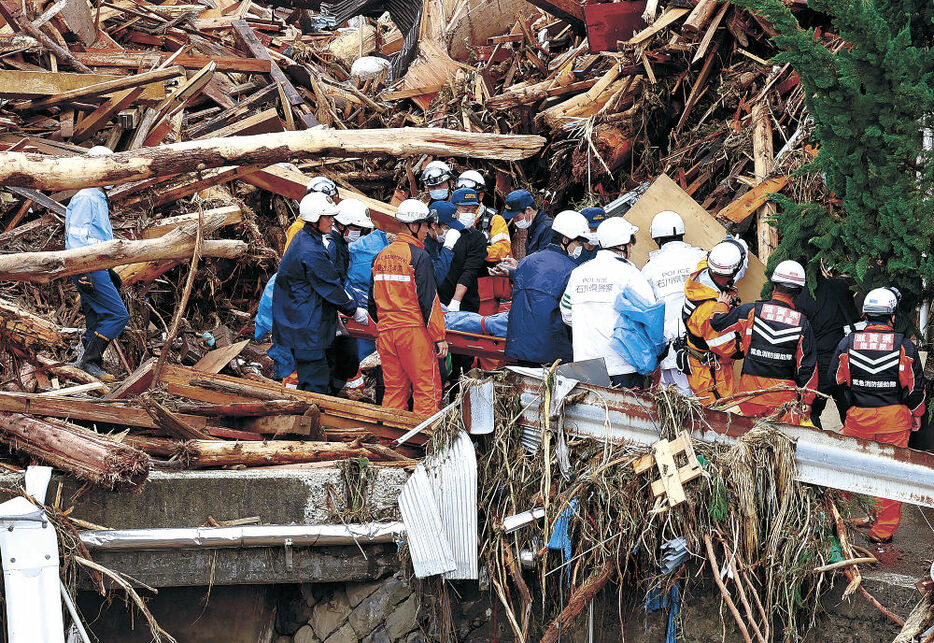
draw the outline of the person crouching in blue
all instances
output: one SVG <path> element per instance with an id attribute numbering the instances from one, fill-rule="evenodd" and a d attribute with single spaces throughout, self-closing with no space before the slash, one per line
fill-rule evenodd
<path id="1" fill-rule="evenodd" d="M 74 365 L 93 376 L 106 381 L 113 381 L 114 377 L 103 370 L 102 364 L 104 352 L 109 343 L 121 334 L 129 321 L 129 314 L 118 290 L 121 284 L 119 276 L 112 270 L 98 270 L 90 273 L 72 276 L 72 280 L 78 289 L 81 309 L 86 321 L 86 331 L 82 339 L 83 350 Z M 77 192 L 70 201 L 65 214 L 65 250 L 87 247 L 113 240 L 114 236 L 109 216 L 109 203 L 104 188 L 86 188 Z M 87 152 L 88 156 L 103 156 L 113 154 L 109 148 L 102 146 L 94 146 Z"/>
<path id="2" fill-rule="evenodd" d="M 326 353 L 334 341 L 337 329 L 337 311 L 352 317 L 361 324 L 368 324 L 368 314 L 345 290 L 333 261 L 328 253 L 326 236 L 332 231 L 334 216 L 338 214 L 337 206 L 331 198 L 321 193 L 312 193 L 305 196 L 300 203 L 300 217 L 305 223 L 304 227 L 297 233 L 284 254 L 277 273 L 273 295 L 273 337 L 276 344 L 290 350 L 294 359 L 298 376 L 298 389 L 328 395 L 334 364 L 329 363 Z"/>

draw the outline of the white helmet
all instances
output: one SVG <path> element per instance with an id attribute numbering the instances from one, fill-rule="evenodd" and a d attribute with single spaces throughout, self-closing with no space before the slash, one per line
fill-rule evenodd
<path id="1" fill-rule="evenodd" d="M 868 293 L 863 303 L 862 311 L 864 314 L 877 315 L 890 315 L 895 313 L 898 303 L 898 298 L 891 288 L 876 288 Z"/>
<path id="2" fill-rule="evenodd" d="M 351 225 L 363 228 L 367 228 L 371 229 L 375 227 L 369 215 L 369 208 L 360 200 L 353 198 L 348 198 L 340 201 L 337 205 L 338 213 L 334 219 L 342 225 Z"/>
<path id="3" fill-rule="evenodd" d="M 636 234 L 639 229 L 624 218 L 618 216 L 609 218 L 600 223 L 597 228 L 596 235 L 601 248 L 607 249 L 629 244 L 633 242 Z"/>
<path id="4" fill-rule="evenodd" d="M 587 238 L 589 235 L 589 228 L 587 220 L 583 215 L 576 211 L 572 210 L 566 210 L 559 213 L 554 219 L 552 226 L 552 230 L 572 240 L 580 238 Z"/>
<path id="5" fill-rule="evenodd" d="M 652 239 L 681 235 L 685 235 L 685 226 L 682 218 L 678 213 L 670 210 L 666 210 L 658 213 L 653 217 L 650 227 L 650 235 Z"/>
<path id="6" fill-rule="evenodd" d="M 455 187 L 456 189 L 467 188 L 479 191 L 485 191 L 486 186 L 484 177 L 477 170 L 467 170 L 458 177 Z"/>
<path id="7" fill-rule="evenodd" d="M 738 244 L 728 240 L 720 242 L 709 251 L 707 261 L 707 265 L 710 272 L 714 274 L 728 276 L 732 278 L 736 276 L 743 264 L 743 255 Z"/>
<path id="8" fill-rule="evenodd" d="M 321 193 L 333 198 L 339 193 L 333 180 L 325 176 L 316 176 L 311 179 L 307 185 L 306 190 L 306 194 L 317 193 Z"/>
<path id="9" fill-rule="evenodd" d="M 400 203 L 394 217 L 402 223 L 415 223 L 429 219 L 429 209 L 427 205 L 421 201 L 416 199 L 407 199 Z"/>
<path id="10" fill-rule="evenodd" d="M 87 150 L 86 155 L 90 157 L 97 157 L 111 155 L 114 153 L 110 148 L 102 145 L 98 145 L 94 146 Z"/>
<path id="11" fill-rule="evenodd" d="M 771 282 L 788 286 L 803 288 L 805 285 L 805 271 L 802 265 L 796 261 L 786 260 L 777 265 L 771 277 Z"/>
<path id="12" fill-rule="evenodd" d="M 430 187 L 449 181 L 452 177 L 452 170 L 448 164 L 442 161 L 435 160 L 429 163 L 423 168 L 420 178 L 424 185 Z"/>
<path id="13" fill-rule="evenodd" d="M 338 213 L 338 209 L 335 203 L 328 195 L 317 192 L 312 192 L 304 197 L 300 203 L 300 216 L 301 220 L 312 223 L 316 223 L 323 216 L 336 216 Z"/>

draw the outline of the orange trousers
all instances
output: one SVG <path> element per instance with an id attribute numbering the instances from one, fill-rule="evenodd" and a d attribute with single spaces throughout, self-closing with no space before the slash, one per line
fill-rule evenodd
<path id="1" fill-rule="evenodd" d="M 849 436 L 872 440 L 882 443 L 903 447 L 907 447 L 911 431 L 912 416 L 906 405 L 892 405 L 874 408 L 866 408 L 850 407 L 847 413 L 842 433 Z M 901 502 L 876 497 L 876 519 L 869 533 L 870 537 L 882 540 L 892 537 L 900 524 L 901 516 Z"/>
<path id="2" fill-rule="evenodd" d="M 410 396 L 413 401 L 413 412 L 423 415 L 430 415 L 438 411 L 442 393 L 442 386 L 434 344 L 430 340 L 424 327 L 406 327 L 379 331 L 376 346 L 381 360 L 385 389 L 383 404 L 385 408 L 407 409 Z"/>

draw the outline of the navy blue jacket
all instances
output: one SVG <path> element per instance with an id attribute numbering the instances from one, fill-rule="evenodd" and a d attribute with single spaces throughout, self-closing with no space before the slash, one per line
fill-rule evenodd
<path id="1" fill-rule="evenodd" d="M 530 255 L 543 249 L 550 245 L 552 240 L 552 229 L 553 219 L 540 210 L 532 222 L 528 230 L 526 246 L 526 256 Z"/>
<path id="2" fill-rule="evenodd" d="M 342 284 L 346 282 L 350 261 L 350 255 L 349 246 L 343 235 L 335 229 L 328 234 L 329 244 L 327 251 L 338 274 L 339 279 Z"/>
<path id="3" fill-rule="evenodd" d="M 337 310 L 352 316 L 356 309 L 356 302 L 345 290 L 319 233 L 308 225 L 296 234 L 280 262 L 273 294 L 273 337 L 276 344 L 290 349 L 323 351 L 330 347 L 336 336 Z"/>
<path id="4" fill-rule="evenodd" d="M 559 245 L 549 244 L 544 250 L 525 257 L 519 264 L 516 270 L 513 291 L 513 301 L 508 320 L 505 354 L 508 358 L 544 364 L 549 364 L 559 359 L 566 363 L 573 361 L 573 354 L 570 328 L 563 323 L 559 308 L 560 302 L 568 283 L 570 275 L 576 264 Z"/>

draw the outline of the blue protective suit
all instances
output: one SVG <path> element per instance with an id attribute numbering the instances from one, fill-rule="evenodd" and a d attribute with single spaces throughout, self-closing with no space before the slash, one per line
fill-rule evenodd
<path id="1" fill-rule="evenodd" d="M 569 327 L 562 320 L 559 305 L 575 263 L 559 245 L 549 244 L 544 250 L 525 257 L 516 268 L 513 292 L 513 301 L 509 315 L 506 339 L 505 356 L 511 359 L 540 364 L 549 364 L 558 359 L 568 363 L 574 359 Z"/>
<path id="2" fill-rule="evenodd" d="M 109 204 L 104 191 L 99 188 L 87 188 L 79 191 L 72 197 L 67 208 L 65 218 L 65 249 L 81 248 L 113 240 L 114 236 L 109 216 Z"/>
<path id="3" fill-rule="evenodd" d="M 90 337 L 95 334 L 106 340 L 112 340 L 121 334 L 129 320 L 129 315 L 124 303 L 108 271 L 100 270 L 85 275 L 73 276 L 72 280 L 79 292 L 81 309 L 85 316 L 87 331 L 82 341 L 87 348 Z M 98 188 L 86 188 L 77 192 L 70 201 L 65 213 L 65 249 L 82 248 L 113 240 L 114 236 L 109 216 L 109 205 L 104 191 Z"/>
<path id="4" fill-rule="evenodd" d="M 528 230 L 526 246 L 526 256 L 530 255 L 543 249 L 550 245 L 552 240 L 552 229 L 553 219 L 540 210 L 532 222 Z"/>
<path id="5" fill-rule="evenodd" d="M 429 235 L 424 241 L 425 249 L 428 253 L 431 260 L 436 284 L 441 284 L 446 278 L 450 270 L 454 254 L 452 248 L 444 248 L 442 244 Z"/>
<path id="6" fill-rule="evenodd" d="M 327 235 L 329 242 L 327 248 L 328 254 L 332 261 L 338 274 L 340 282 L 344 284 L 347 278 L 350 261 L 350 254 L 349 245 L 342 235 L 336 229 Z"/>
<path id="7" fill-rule="evenodd" d="M 325 247 L 322 236 L 307 225 L 296 234 L 281 260 L 273 292 L 273 339 L 275 343 L 292 350 L 320 352 L 322 357 L 325 350 L 331 346 L 336 335 L 338 311 L 351 316 L 357 308 L 355 300 L 346 292 Z"/>
<path id="8" fill-rule="evenodd" d="M 369 290 L 372 279 L 372 265 L 376 256 L 390 244 L 387 234 L 381 230 L 375 230 L 353 242 L 349 245 L 350 261 L 346 282 L 347 290 L 355 300 L 358 307 L 367 307 Z M 376 351 L 375 341 L 357 338 L 357 355 L 362 359 Z"/>
<path id="9" fill-rule="evenodd" d="M 272 275 L 265 287 L 258 308 L 255 320 L 254 340 L 261 343 L 272 332 L 273 324 L 273 294 L 275 286 L 276 274 Z M 295 362 L 290 350 L 273 343 L 267 353 L 274 363 L 273 377 L 279 381 L 287 377 L 295 370 Z"/>

